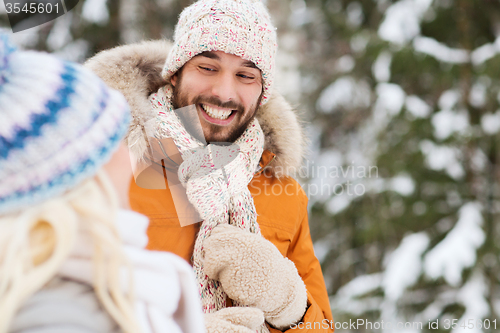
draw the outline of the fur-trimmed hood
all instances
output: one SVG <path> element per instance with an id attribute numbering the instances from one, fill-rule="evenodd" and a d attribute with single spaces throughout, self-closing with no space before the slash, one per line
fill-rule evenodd
<path id="1" fill-rule="evenodd" d="M 84 64 L 103 79 L 109 86 L 122 92 L 130 105 L 132 113 L 132 121 L 126 137 L 127 142 L 132 143 L 135 156 L 142 156 L 146 150 L 146 141 L 143 135 L 143 125 L 156 116 L 152 110 L 148 99 L 150 95 L 168 83 L 162 78 L 161 73 L 166 58 L 173 44 L 167 41 L 147 41 L 140 43 L 123 46 L 100 52 Z M 265 137 L 265 148 L 276 155 L 275 159 L 268 166 L 275 176 L 290 175 L 300 167 L 305 151 L 305 140 L 304 133 L 297 116 L 292 108 L 280 94 L 274 92 L 268 102 L 257 110 L 257 118 L 263 130 Z"/>

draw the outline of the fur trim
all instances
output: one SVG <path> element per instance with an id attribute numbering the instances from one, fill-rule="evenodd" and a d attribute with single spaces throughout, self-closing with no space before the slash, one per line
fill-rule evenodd
<path id="1" fill-rule="evenodd" d="M 282 95 L 278 93 L 273 93 L 268 103 L 258 109 L 256 116 L 260 124 L 265 136 L 265 149 L 270 151 L 276 155 L 276 158 L 270 163 L 269 167 L 272 173 L 279 178 L 282 176 L 292 176 L 296 174 L 304 158 L 306 151 L 306 140 L 304 132 L 296 113 Z"/>
<path id="2" fill-rule="evenodd" d="M 84 64 L 92 70 L 111 87 L 123 93 L 131 107 L 132 113 L 132 121 L 126 139 L 132 152 L 135 156 L 142 157 L 148 148 L 145 133 L 144 124 L 156 116 L 152 111 L 148 99 L 149 95 L 168 83 L 161 77 L 161 71 L 172 44 L 167 41 L 145 41 L 145 42 L 118 47 L 98 53 Z M 279 93 L 274 92 L 269 101 L 258 109 L 256 116 L 264 132 L 265 138 L 265 148 L 275 154 L 276 158 L 267 168 L 277 177 L 293 175 L 300 166 L 304 157 L 306 141 L 303 130 L 298 120 L 298 116 L 287 101 Z"/>

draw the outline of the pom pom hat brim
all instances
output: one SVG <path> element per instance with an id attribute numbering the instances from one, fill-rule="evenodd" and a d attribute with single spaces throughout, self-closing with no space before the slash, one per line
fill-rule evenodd
<path id="1" fill-rule="evenodd" d="M 80 65 L 60 60 L 48 54 L 30 51 L 7 51 L 6 47 L 0 47 L 0 59 L 4 57 L 4 65 L 0 69 L 0 151 L 0 214 L 7 213 L 57 196 L 74 187 L 84 180 L 94 175 L 110 158 L 128 129 L 130 118 L 130 111 L 125 99 L 120 93 L 107 87 L 97 76 Z M 6 38 L 0 34 L 0 43 L 6 44 Z"/>
<path id="2" fill-rule="evenodd" d="M 174 45 L 167 58 L 162 74 L 167 81 L 188 61 L 193 57 L 205 51 L 220 51 L 238 56 L 246 60 L 252 61 L 261 71 L 264 84 L 261 105 L 265 104 L 269 99 L 274 78 L 275 58 L 277 46 L 276 28 L 272 25 L 270 16 L 265 6 L 261 1 L 241 0 L 200 0 L 183 10 L 176 26 L 174 37 Z"/>

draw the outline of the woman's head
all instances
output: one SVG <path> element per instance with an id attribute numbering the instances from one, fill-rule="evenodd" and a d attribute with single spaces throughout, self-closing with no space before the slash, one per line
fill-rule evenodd
<path id="1" fill-rule="evenodd" d="M 80 65 L 63 61 L 45 53 L 17 50 L 10 42 L 7 35 L 0 30 L 0 309 L 3 319 L 0 323 L 0 333 L 7 331 L 10 320 L 24 300 L 39 289 L 56 274 L 61 265 L 71 252 L 76 240 L 84 232 L 91 237 L 94 248 L 94 288 L 104 307 L 126 332 L 137 332 L 138 328 L 133 313 L 132 292 L 124 293 L 119 279 L 120 269 L 127 263 L 115 225 L 115 216 L 119 206 L 116 183 L 125 178 L 110 177 L 106 175 L 116 156 L 123 161 L 119 146 L 129 126 L 130 112 L 124 97 L 118 92 L 109 88 L 94 74 Z"/>
<path id="2" fill-rule="evenodd" d="M 109 88 L 93 73 L 77 64 L 63 61 L 44 53 L 18 50 L 10 43 L 7 35 L 0 32 L 0 180 L 0 215 L 25 208 L 61 194 L 94 175 L 110 158 L 117 149 L 128 128 L 130 117 L 130 111 L 125 99 L 120 93 Z"/>

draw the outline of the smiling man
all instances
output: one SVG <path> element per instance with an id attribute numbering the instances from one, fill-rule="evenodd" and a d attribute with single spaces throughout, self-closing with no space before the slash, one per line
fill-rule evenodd
<path id="1" fill-rule="evenodd" d="M 243 132 L 254 117 L 261 100 L 263 87 L 261 73 L 254 63 L 237 56 L 219 51 L 206 51 L 194 57 L 172 76 L 171 81 L 173 88 L 172 106 L 176 109 L 190 105 L 196 106 L 206 142 L 233 142 L 241 136 Z M 183 119 L 183 121 L 192 121 L 192 119 Z"/>
<path id="2" fill-rule="evenodd" d="M 203 221 L 181 227 L 182 214 L 175 209 L 172 186 L 162 189 L 147 189 L 132 183 L 129 195 L 132 208 L 150 217 L 148 249 L 175 252 L 191 263 L 196 274 L 208 332 L 237 332 L 246 333 L 272 331 L 333 332 L 333 324 L 328 297 L 319 262 L 315 256 L 309 230 L 306 195 L 292 175 L 301 165 L 305 148 L 303 133 L 296 116 L 288 103 L 273 88 L 277 37 L 267 9 L 259 0 L 201 0 L 183 10 L 176 27 L 173 44 L 165 41 L 148 42 L 120 47 L 96 55 L 86 63 L 112 87 L 123 92 L 131 106 L 133 121 L 128 134 L 129 148 L 138 159 L 148 158 L 148 142 L 144 125 L 155 119 L 155 140 L 170 140 L 166 152 L 167 157 L 157 164 L 161 182 L 169 183 L 163 178 L 174 169 L 185 189 L 187 198 Z M 225 153 L 232 156 L 222 168 L 216 164 L 221 155 L 220 142 L 234 143 Z M 203 138 L 188 128 L 201 127 Z"/>

